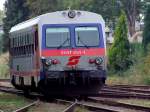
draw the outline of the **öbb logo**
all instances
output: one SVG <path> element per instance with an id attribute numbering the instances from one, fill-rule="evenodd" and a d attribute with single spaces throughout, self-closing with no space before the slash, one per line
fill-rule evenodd
<path id="1" fill-rule="evenodd" d="M 69 66 L 77 65 L 79 62 L 79 60 L 81 56 L 73 56 L 68 59 L 69 62 L 66 64 Z"/>

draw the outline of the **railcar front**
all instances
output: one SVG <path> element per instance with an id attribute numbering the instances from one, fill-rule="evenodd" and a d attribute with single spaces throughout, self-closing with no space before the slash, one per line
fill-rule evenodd
<path id="1" fill-rule="evenodd" d="M 41 25 L 41 64 L 40 79 L 38 85 L 41 92 L 45 94 L 69 94 L 73 95 L 74 94 L 87 95 L 94 94 L 98 93 L 101 87 L 104 83 L 106 78 L 106 52 L 104 28 L 104 22 L 102 18 L 98 15 L 93 13 L 81 11 L 64 11 L 59 13 L 59 17 L 61 13 L 62 15 L 62 22 L 57 21 L 56 23 L 50 23 L 50 21 L 43 18 L 44 21 Z M 96 19 L 89 19 L 92 15 L 98 18 Z M 67 16 L 64 15 L 67 14 Z"/>

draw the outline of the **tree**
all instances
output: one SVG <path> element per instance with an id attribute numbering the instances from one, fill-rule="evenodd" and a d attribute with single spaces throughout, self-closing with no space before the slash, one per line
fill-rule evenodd
<path id="1" fill-rule="evenodd" d="M 125 70 L 129 67 L 130 63 L 129 58 L 130 51 L 130 47 L 127 34 L 128 30 L 127 32 L 127 24 L 126 17 L 124 12 L 122 12 L 120 17 L 119 18 L 116 29 L 115 30 L 114 42 L 109 52 L 109 63 L 110 67 L 116 71 Z"/>
<path id="2" fill-rule="evenodd" d="M 63 9 L 66 10 L 68 8 L 70 8 L 74 10 L 74 9 L 79 10 L 84 10 L 88 11 L 92 8 L 92 4 L 93 0 L 62 0 L 63 2 Z"/>
<path id="3" fill-rule="evenodd" d="M 30 17 L 34 17 L 42 14 L 55 11 L 59 10 L 61 6 L 60 6 L 59 2 L 60 4 L 61 0 L 27 0 L 27 3 L 26 3 L 29 8 L 29 9 L 31 13 L 30 12 Z"/>
<path id="4" fill-rule="evenodd" d="M 0 24 L 2 24 L 2 21 L 4 17 L 4 13 L 1 9 L 0 12 Z"/>
<path id="5" fill-rule="evenodd" d="M 21 22 L 27 19 L 28 17 L 28 9 L 26 5 L 25 4 L 26 0 L 7 0 L 5 3 L 5 13 L 6 17 L 3 20 L 4 26 L 4 30 L 3 45 L 4 50 L 3 48 L 3 50 L 4 52 L 8 50 L 9 44 L 8 46 L 9 36 L 9 32 L 12 26 L 16 25 L 16 24 Z"/>
<path id="6" fill-rule="evenodd" d="M 142 6 L 142 1 L 140 0 L 116 0 L 116 1 L 119 5 L 120 9 L 123 9 L 125 12 L 127 17 L 128 25 L 130 36 L 133 36 L 135 32 L 135 23 L 137 19 L 139 16 Z"/>
<path id="7" fill-rule="evenodd" d="M 113 0 L 93 0 L 92 5 L 91 11 L 98 13 L 102 15 L 104 19 L 109 21 L 114 19 L 116 15 L 117 17 L 119 13 L 119 11 L 117 8 L 116 10 L 117 6 Z"/>
<path id="8" fill-rule="evenodd" d="M 142 43 L 145 51 L 147 50 L 147 47 L 150 42 L 150 4 L 147 9 L 146 15 L 145 16 L 144 23 L 145 27 L 144 25 L 143 39 Z"/>

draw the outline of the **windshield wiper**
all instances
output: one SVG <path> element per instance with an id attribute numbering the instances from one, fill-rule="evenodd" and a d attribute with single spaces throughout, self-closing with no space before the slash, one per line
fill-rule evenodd
<path id="1" fill-rule="evenodd" d="M 79 36 L 79 33 L 78 35 L 78 42 L 81 42 L 84 46 L 85 47 L 88 49 L 90 47 L 88 46 L 83 42 Z"/>
<path id="2" fill-rule="evenodd" d="M 58 49 L 62 48 L 65 43 L 66 45 L 66 42 L 70 40 L 69 39 L 68 37 L 61 45 L 56 48 Z"/>

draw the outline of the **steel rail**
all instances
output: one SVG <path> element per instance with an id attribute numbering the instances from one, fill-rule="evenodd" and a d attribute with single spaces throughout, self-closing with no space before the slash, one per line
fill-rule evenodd
<path id="1" fill-rule="evenodd" d="M 74 103 L 67 107 L 63 112 L 73 112 L 76 106 L 76 103 L 78 102 L 74 102 Z"/>
<path id="2" fill-rule="evenodd" d="M 142 89 L 141 91 L 141 89 L 129 88 L 115 87 L 106 87 L 101 90 L 118 90 L 123 92 L 127 91 L 125 92 L 132 92 L 141 93 L 150 94 L 150 90 L 146 90 Z"/>
<path id="3" fill-rule="evenodd" d="M 98 95 L 96 96 L 102 97 L 115 98 L 131 98 L 144 99 L 150 99 L 150 95 L 146 94 L 142 94 L 132 93 L 125 93 L 111 92 L 102 92 Z"/>
<path id="4" fill-rule="evenodd" d="M 89 96 L 88 101 L 90 101 L 91 102 L 103 104 L 111 106 L 119 107 L 123 107 L 124 108 L 137 110 L 149 112 L 150 111 L 150 107 L 146 107 L 137 105 L 130 104 L 118 102 L 113 100 L 103 99 L 96 99 L 98 98 L 94 99 L 96 98 L 90 98 Z"/>
<path id="5" fill-rule="evenodd" d="M 0 82 L 10 82 L 10 79 L 0 79 Z"/>
<path id="6" fill-rule="evenodd" d="M 18 109 L 12 112 L 21 112 L 25 111 L 35 105 L 39 103 L 39 100 L 36 101 L 30 104 Z"/>
<path id="7" fill-rule="evenodd" d="M 76 102 L 64 100 L 58 99 L 56 100 L 59 101 L 64 104 L 65 103 L 71 103 L 71 105 L 66 108 L 63 112 L 73 112 L 76 106 L 77 107 L 83 107 L 88 110 L 92 111 L 101 112 L 101 111 L 106 112 L 120 112 L 115 110 L 109 109 L 109 107 L 107 108 L 100 107 L 96 106 L 83 103 L 81 103 L 76 100 L 74 101 Z"/>
<path id="8" fill-rule="evenodd" d="M 91 111 L 98 112 L 102 112 L 100 111 L 105 112 L 120 112 L 120 111 L 109 109 L 109 107 L 107 108 L 97 106 L 93 105 L 86 104 L 82 103 L 77 103 L 77 106 L 85 107 L 87 109 Z"/>
<path id="9" fill-rule="evenodd" d="M 10 87 L 0 86 L 0 91 L 3 92 L 14 94 L 23 94 L 23 91 L 15 89 L 16 88 Z"/>
<path id="10" fill-rule="evenodd" d="M 128 88 L 137 88 L 146 89 L 150 89 L 150 86 L 148 85 L 106 85 L 103 87 L 115 87 Z"/>

